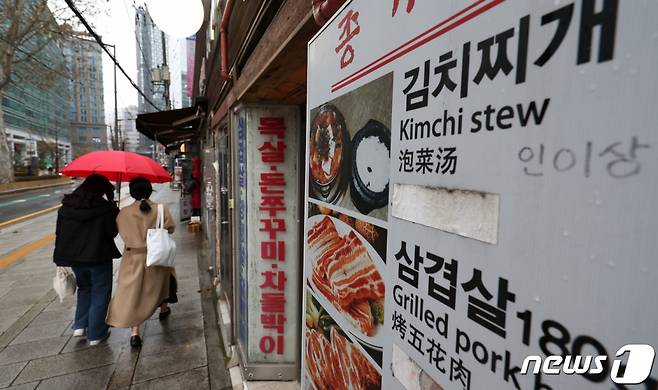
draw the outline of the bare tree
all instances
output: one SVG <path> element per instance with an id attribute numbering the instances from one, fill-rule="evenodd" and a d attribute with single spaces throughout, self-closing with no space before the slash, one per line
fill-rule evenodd
<path id="1" fill-rule="evenodd" d="M 73 33 L 79 25 L 63 2 L 57 1 L 39 0 L 0 0 L 0 184 L 14 180 L 12 153 L 9 149 L 3 110 L 1 104 L 6 87 L 11 83 L 28 83 L 40 88 L 57 87 L 48 84 L 63 77 L 68 78 L 65 62 L 53 63 L 44 59 L 43 53 L 46 48 Z M 92 1 L 80 1 L 79 9 L 91 16 L 97 12 Z"/>

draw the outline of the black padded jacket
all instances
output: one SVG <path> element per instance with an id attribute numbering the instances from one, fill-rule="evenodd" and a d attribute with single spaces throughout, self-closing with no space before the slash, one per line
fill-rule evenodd
<path id="1" fill-rule="evenodd" d="M 114 239 L 118 233 L 116 220 L 119 210 L 115 204 L 106 201 L 101 205 L 91 208 L 75 208 L 63 205 L 59 210 L 56 225 L 56 240 L 53 260 L 59 266 L 88 266 L 110 261 L 114 258 L 120 258 L 121 254 L 115 244 Z"/>

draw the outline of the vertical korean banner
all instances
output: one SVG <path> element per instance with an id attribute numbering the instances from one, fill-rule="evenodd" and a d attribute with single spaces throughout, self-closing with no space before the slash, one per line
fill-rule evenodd
<path id="1" fill-rule="evenodd" d="M 646 1 L 583 0 L 570 2 L 497 0 L 437 2 L 359 0 L 347 3 L 309 44 L 305 271 L 305 316 L 302 377 L 306 388 L 467 389 L 568 389 L 656 388 L 658 368 L 649 364 L 635 380 L 626 375 L 636 363 L 624 346 L 637 343 L 658 349 L 656 302 L 658 211 L 654 200 L 658 187 L 658 163 L 655 103 L 658 99 L 658 47 L 654 21 L 658 3 Z M 543 361 L 557 363 L 542 373 Z"/>
<path id="2" fill-rule="evenodd" d="M 238 281 L 237 285 L 238 325 L 238 334 L 240 342 L 243 346 L 248 345 L 248 316 L 247 257 L 248 252 L 247 231 L 247 149 L 246 114 L 244 110 L 239 112 L 236 120 L 237 138 L 237 164 L 235 164 L 237 172 L 237 181 L 238 187 L 237 191 L 238 221 L 238 227 L 236 233 L 236 241 L 238 244 L 238 254 L 237 269 Z"/>
<path id="3" fill-rule="evenodd" d="M 186 79 L 187 87 L 185 92 L 186 96 L 191 97 L 193 96 L 194 82 L 194 72 L 195 54 L 194 56 L 196 41 L 196 36 L 186 38 L 186 53 L 187 57 L 186 68 Z"/>
<path id="4" fill-rule="evenodd" d="M 240 337 L 242 347 L 246 357 L 246 369 L 254 374 L 254 378 L 273 375 L 273 379 L 286 377 L 272 374 L 276 369 L 258 370 L 257 366 L 276 364 L 297 365 L 298 337 L 298 310 L 297 303 L 299 298 L 298 227 L 299 208 L 298 203 L 298 154 L 299 112 L 296 107 L 278 106 L 245 106 L 239 109 L 240 121 L 244 121 L 245 136 L 241 136 L 239 125 L 239 159 L 246 162 L 247 171 L 239 175 L 240 184 L 244 180 L 246 190 L 240 192 L 240 208 L 246 207 L 246 227 L 240 230 L 241 265 L 240 270 Z"/>

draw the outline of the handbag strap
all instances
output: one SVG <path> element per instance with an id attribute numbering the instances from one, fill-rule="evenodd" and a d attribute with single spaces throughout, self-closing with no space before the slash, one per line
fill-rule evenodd
<path id="1" fill-rule="evenodd" d="M 157 209 L 157 216 L 156 229 L 162 229 L 164 224 L 164 215 L 163 206 L 162 204 L 158 204 Z"/>

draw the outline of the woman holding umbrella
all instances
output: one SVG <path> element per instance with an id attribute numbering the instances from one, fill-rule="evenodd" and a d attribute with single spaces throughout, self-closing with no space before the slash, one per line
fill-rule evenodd
<path id="1" fill-rule="evenodd" d="M 110 335 L 105 320 L 112 289 L 112 259 L 122 257 L 114 242 L 117 231 L 116 218 L 119 210 L 113 201 L 113 187 L 107 178 L 99 175 L 89 175 L 77 189 L 63 198 L 61 207 L 58 212 L 56 227 L 56 240 L 54 254 L 54 262 L 59 266 L 72 267 L 77 283 L 77 304 L 73 326 L 74 336 L 81 337 L 87 334 L 90 345 L 97 345 Z"/>
<path id="2" fill-rule="evenodd" d="M 156 227 L 157 211 L 157 204 L 149 200 L 153 190 L 150 182 L 146 178 L 139 177 L 130 181 L 129 187 L 130 195 L 136 200 L 133 204 L 122 209 L 117 218 L 118 232 L 126 245 L 120 267 L 116 292 L 111 301 L 106 321 L 108 325 L 116 327 L 131 327 L 131 334 L 130 343 L 132 347 L 141 347 L 140 325 L 150 317 L 160 307 L 159 319 L 164 320 L 172 312 L 167 303 L 177 303 L 176 290 L 177 286 L 174 268 L 156 266 L 146 267 L 146 244 L 147 230 Z M 164 207 L 164 228 L 173 233 L 175 226 L 174 221 L 168 209 Z"/>

